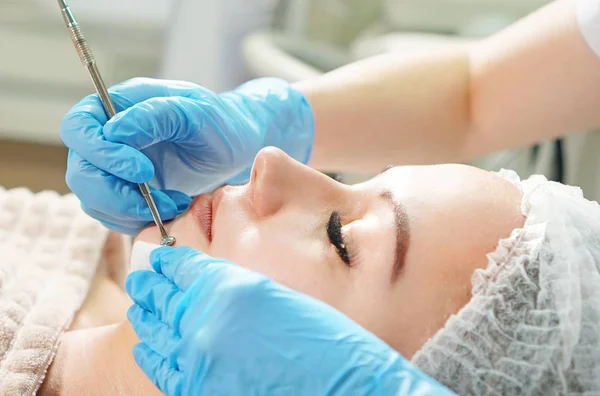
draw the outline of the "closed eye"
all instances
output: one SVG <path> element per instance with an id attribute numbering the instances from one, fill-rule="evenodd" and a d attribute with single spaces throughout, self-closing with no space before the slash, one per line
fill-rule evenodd
<path id="1" fill-rule="evenodd" d="M 335 211 L 331 213 L 329 220 L 327 224 L 327 234 L 329 239 L 331 243 L 336 249 L 337 253 L 341 259 L 345 264 L 350 265 L 350 259 L 349 250 L 347 245 L 344 240 L 342 233 L 342 229 L 341 218 L 339 212 Z"/>

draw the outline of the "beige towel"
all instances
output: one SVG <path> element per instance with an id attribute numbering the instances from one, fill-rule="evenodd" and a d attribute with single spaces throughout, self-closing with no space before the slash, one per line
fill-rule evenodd
<path id="1" fill-rule="evenodd" d="M 101 253 L 108 233 L 100 224 L 83 213 L 77 200 L 73 195 L 61 196 L 52 192 L 32 193 L 25 189 L 4 190 L 0 186 L 0 395 L 35 395 L 57 350 L 60 335 L 67 328 L 86 297 L 92 278 L 96 271 Z"/>

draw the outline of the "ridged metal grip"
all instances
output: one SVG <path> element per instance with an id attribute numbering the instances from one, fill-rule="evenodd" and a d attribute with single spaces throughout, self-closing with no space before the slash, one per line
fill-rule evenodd
<path id="1" fill-rule="evenodd" d="M 69 33 L 78 54 L 82 62 L 85 66 L 89 64 L 95 63 L 95 59 L 87 43 L 79 25 L 76 24 L 69 27 Z"/>

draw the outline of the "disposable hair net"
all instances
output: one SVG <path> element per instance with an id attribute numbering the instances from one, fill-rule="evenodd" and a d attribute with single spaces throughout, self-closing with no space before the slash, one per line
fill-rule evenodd
<path id="1" fill-rule="evenodd" d="M 596 203 L 585 200 L 580 189 L 549 181 L 538 175 L 521 182 L 514 172 L 501 171 L 500 175 L 518 186 L 522 193 L 522 212 L 527 217 L 523 228 L 514 230 L 509 238 L 501 241 L 496 251 L 488 255 L 488 267 L 475 272 L 472 279 L 472 298 L 466 306 L 447 321 L 444 328 L 434 335 L 413 358 L 413 364 L 459 394 L 535 395 L 600 394 L 600 206 Z"/>

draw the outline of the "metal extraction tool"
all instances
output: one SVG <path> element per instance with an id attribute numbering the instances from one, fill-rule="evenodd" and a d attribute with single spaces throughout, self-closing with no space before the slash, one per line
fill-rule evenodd
<path id="1" fill-rule="evenodd" d="M 63 0 L 57 0 L 62 13 L 63 18 L 77 52 L 92 81 L 96 91 L 99 96 L 105 111 L 109 119 L 116 115 L 116 110 L 109 95 L 105 84 L 99 72 L 93 55 L 81 30 L 80 26 L 77 22 L 67 3 Z M 150 188 L 147 183 L 140 183 L 138 186 L 149 208 L 153 218 L 161 233 L 161 246 L 172 245 L 176 242 L 174 237 L 169 235 L 166 231 L 155 203 L 152 197 Z"/>

